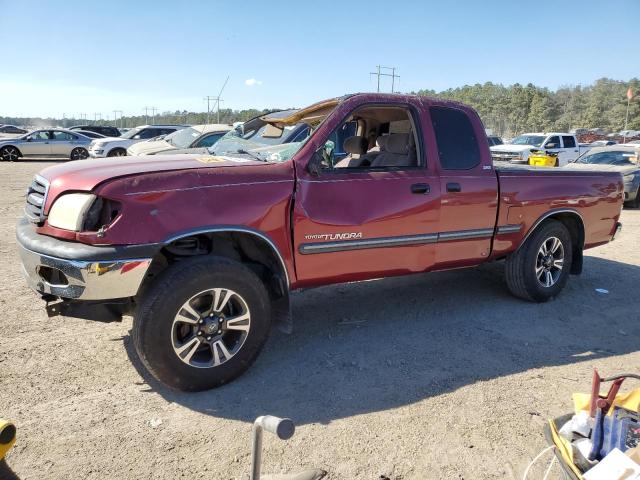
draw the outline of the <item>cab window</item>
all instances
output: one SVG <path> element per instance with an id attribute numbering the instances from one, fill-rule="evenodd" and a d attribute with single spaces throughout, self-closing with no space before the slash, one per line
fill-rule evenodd
<path id="1" fill-rule="evenodd" d="M 328 136 L 323 148 L 318 152 L 322 155 L 321 170 L 341 172 L 356 170 L 394 170 L 420 167 L 422 164 L 418 137 L 413 115 L 409 108 L 404 106 L 388 106 L 366 106 L 358 108 L 351 114 Z"/>

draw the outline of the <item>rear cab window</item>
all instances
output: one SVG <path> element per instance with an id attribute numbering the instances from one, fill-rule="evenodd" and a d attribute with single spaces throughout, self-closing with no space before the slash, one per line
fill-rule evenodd
<path id="1" fill-rule="evenodd" d="M 481 161 L 481 155 L 477 138 L 473 125 L 465 112 L 456 108 L 442 107 L 430 107 L 431 120 L 435 134 L 441 168 L 448 170 L 467 170 L 477 167 Z"/>
<path id="2" fill-rule="evenodd" d="M 563 136 L 562 139 L 564 148 L 574 148 L 576 147 L 575 138 L 572 136 Z"/>

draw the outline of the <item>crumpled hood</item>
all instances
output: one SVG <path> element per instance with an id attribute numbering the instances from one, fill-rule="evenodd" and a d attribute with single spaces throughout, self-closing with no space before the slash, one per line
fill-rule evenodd
<path id="1" fill-rule="evenodd" d="M 619 172 L 624 175 L 638 171 L 640 171 L 640 166 L 636 165 L 630 165 L 626 166 L 622 165 L 592 164 L 587 164 L 574 162 L 565 166 L 564 168 L 576 170 L 592 171 L 611 172 Z"/>
<path id="2" fill-rule="evenodd" d="M 517 152 L 528 151 L 532 149 L 536 149 L 538 148 L 531 145 L 523 145 L 505 144 L 501 144 L 503 145 L 498 145 L 490 147 L 490 151 L 503 152 Z"/>
<path id="3" fill-rule="evenodd" d="M 226 167 L 241 167 L 251 165 L 265 165 L 265 162 L 236 157 L 204 155 L 175 155 L 167 155 L 112 157 L 97 159 L 89 159 L 67 162 L 44 169 L 40 175 L 51 182 L 50 189 L 60 192 L 66 190 L 91 191 L 100 183 L 120 177 L 156 172 Z"/>

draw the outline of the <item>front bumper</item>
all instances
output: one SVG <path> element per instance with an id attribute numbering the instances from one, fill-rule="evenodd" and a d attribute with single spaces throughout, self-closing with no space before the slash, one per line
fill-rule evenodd
<path id="1" fill-rule="evenodd" d="M 101 158 L 106 157 L 105 150 L 103 149 L 91 150 L 91 149 L 87 152 L 89 152 L 90 157 L 95 158 Z"/>
<path id="2" fill-rule="evenodd" d="M 20 249 L 23 274 L 30 288 L 39 293 L 74 300 L 107 300 L 131 297 L 136 295 L 145 277 L 153 257 L 153 252 L 157 251 L 156 245 L 137 245 L 125 247 L 100 247 L 65 241 L 37 234 L 32 226 L 23 220 L 17 226 L 17 238 Z M 144 254 L 139 256 L 129 254 Z"/>

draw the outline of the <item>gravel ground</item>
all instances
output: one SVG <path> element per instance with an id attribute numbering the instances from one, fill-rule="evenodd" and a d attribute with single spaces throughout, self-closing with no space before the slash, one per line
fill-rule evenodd
<path id="1" fill-rule="evenodd" d="M 49 164 L 42 162 L 0 163 L 0 275 L 0 306 L 5 313 L 0 320 L 0 415 L 16 422 L 19 437 L 6 462 L 20 479 L 116 478 L 121 479 L 173 478 L 240 479 L 249 471 L 251 421 L 261 413 L 292 417 L 298 426 L 296 435 L 286 443 L 266 437 L 263 471 L 277 473 L 318 466 L 329 471 L 329 479 L 477 479 L 520 478 L 528 462 L 544 447 L 543 428 L 546 419 L 571 411 L 571 392 L 588 390 L 593 366 L 606 375 L 640 370 L 640 318 L 637 288 L 640 283 L 640 211 L 624 210 L 622 235 L 616 242 L 587 252 L 584 275 L 572 278 L 561 297 L 540 306 L 511 298 L 504 285 L 502 265 L 320 288 L 293 294 L 295 329 L 293 335 L 273 334 L 256 364 L 242 378 L 218 390 L 195 394 L 174 393 L 146 380 L 132 363 L 131 318 L 119 323 L 100 323 L 71 318 L 47 318 L 41 301 L 22 282 L 13 226 L 21 215 L 24 191 L 33 174 Z M 597 293 L 596 288 L 608 289 L 608 294 Z"/>

